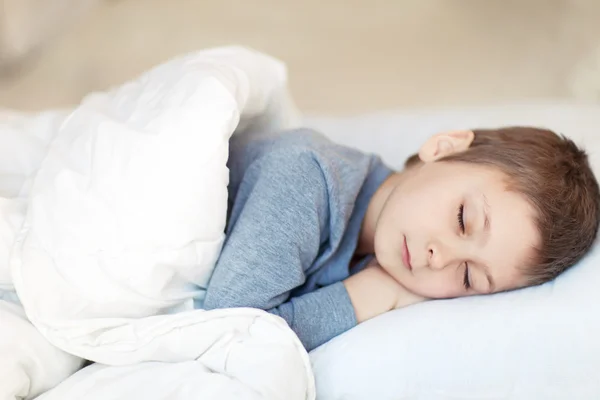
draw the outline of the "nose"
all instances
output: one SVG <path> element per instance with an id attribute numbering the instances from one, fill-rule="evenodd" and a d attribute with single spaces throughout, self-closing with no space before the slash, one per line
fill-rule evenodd
<path id="1" fill-rule="evenodd" d="M 452 262 L 452 257 L 449 250 L 445 247 L 438 243 L 431 243 L 428 247 L 428 261 L 430 268 L 436 270 L 440 270 L 444 268 Z"/>

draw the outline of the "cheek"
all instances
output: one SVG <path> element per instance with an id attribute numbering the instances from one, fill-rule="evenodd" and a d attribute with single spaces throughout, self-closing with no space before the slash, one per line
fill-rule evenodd
<path id="1" fill-rule="evenodd" d="M 399 280 L 399 282 L 405 286 L 409 290 L 424 297 L 435 299 L 454 298 L 464 296 L 466 292 L 455 276 L 441 272 L 436 272 L 428 270 L 425 270 Z"/>
<path id="2" fill-rule="evenodd" d="M 391 196 L 384 205 L 377 220 L 375 235 L 375 239 L 380 241 L 391 233 L 398 230 L 399 223 L 403 218 L 399 200 L 397 196 Z"/>
<path id="3" fill-rule="evenodd" d="M 395 269 L 399 267 L 401 262 L 401 253 L 403 241 L 403 235 L 401 229 L 394 226 L 388 218 L 380 224 L 377 229 L 375 235 L 375 254 L 379 263 L 390 269 Z"/>
<path id="4" fill-rule="evenodd" d="M 421 224 L 425 221 L 438 219 L 451 201 L 450 197 L 454 191 L 443 184 L 437 184 L 425 187 L 417 187 L 412 190 L 400 193 L 397 197 L 395 204 L 397 208 L 396 214 L 401 215 L 402 220 L 414 223 Z"/>
<path id="5" fill-rule="evenodd" d="M 443 234 L 448 234 L 448 229 L 453 226 L 455 215 L 449 211 L 451 202 L 432 192 L 428 191 L 425 193 L 411 193 L 405 196 L 398 196 L 397 200 L 394 204 L 394 209 L 390 212 L 382 214 L 383 219 L 382 224 L 387 232 L 400 231 L 400 233 L 407 236 L 410 246 L 416 246 L 410 250 L 414 251 L 425 247 L 428 241 Z M 420 260 L 422 257 L 418 255 L 417 259 Z"/>

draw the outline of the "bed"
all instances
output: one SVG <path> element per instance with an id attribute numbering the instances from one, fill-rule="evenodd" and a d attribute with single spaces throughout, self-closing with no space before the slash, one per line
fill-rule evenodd
<path id="1" fill-rule="evenodd" d="M 334 140 L 381 156 L 390 166 L 399 168 L 427 136 L 445 129 L 522 125 L 544 126 L 568 135 L 587 148 L 596 171 L 600 161 L 600 105 L 546 102 L 454 109 L 389 111 L 349 117 L 300 116 L 287 93 L 285 65 L 270 57 L 244 48 L 223 48 L 197 52 L 171 61 L 116 89 L 90 95 L 74 110 L 53 110 L 33 115 L 6 111 L 0 115 L 0 364 L 0 398 L 53 400 L 86 399 L 307 399 L 331 400 L 394 399 L 442 400 L 473 399 L 598 399 L 600 384 L 595 377 L 600 366 L 600 314 L 595 310 L 600 298 L 600 256 L 596 248 L 580 264 L 556 280 L 542 286 L 490 296 L 428 302 L 386 314 L 361 325 L 307 354 L 291 330 L 278 317 L 253 309 L 195 310 L 192 301 L 202 294 L 222 243 L 226 208 L 228 137 L 257 129 L 284 129 L 303 125 L 319 129 Z"/>

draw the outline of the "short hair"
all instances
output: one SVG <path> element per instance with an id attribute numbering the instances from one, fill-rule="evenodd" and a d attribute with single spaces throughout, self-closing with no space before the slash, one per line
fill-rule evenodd
<path id="1" fill-rule="evenodd" d="M 600 221 L 600 191 L 598 183 L 590 166 L 587 154 L 571 140 L 549 130 L 530 127 L 508 127 L 499 129 L 474 130 L 474 140 L 467 150 L 444 157 L 437 161 L 466 163 L 489 166 L 501 171 L 508 179 L 508 189 L 523 195 L 536 211 L 535 221 L 541 240 L 534 250 L 534 255 L 530 265 L 524 266 L 523 271 L 529 285 L 537 285 L 551 280 L 576 263 L 590 250 L 596 238 Z M 406 161 L 405 166 L 410 167 L 420 162 L 419 157 L 415 154 Z"/>

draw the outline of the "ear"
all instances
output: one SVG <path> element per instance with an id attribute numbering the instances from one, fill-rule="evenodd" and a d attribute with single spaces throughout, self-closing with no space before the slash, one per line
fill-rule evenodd
<path id="1" fill-rule="evenodd" d="M 460 131 L 454 131 L 437 134 L 428 139 L 419 152 L 419 158 L 424 162 L 433 162 L 447 156 L 467 150 L 470 146 L 474 139 L 474 132 L 469 130 L 464 130 Z"/>

